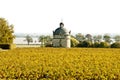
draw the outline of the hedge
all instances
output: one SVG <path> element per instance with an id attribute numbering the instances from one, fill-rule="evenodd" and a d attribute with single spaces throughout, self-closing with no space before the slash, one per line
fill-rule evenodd
<path id="1" fill-rule="evenodd" d="M 0 43 L 0 48 L 3 49 L 12 49 L 16 48 L 16 44 L 5 44 L 7 43 L 3 44 Z"/>

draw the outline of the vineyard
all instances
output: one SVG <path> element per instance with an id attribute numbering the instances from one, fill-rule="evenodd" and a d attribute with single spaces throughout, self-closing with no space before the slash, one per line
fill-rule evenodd
<path id="1" fill-rule="evenodd" d="M 120 49 L 101 48 L 72 48 L 68 49 L 62 48 L 16 48 L 16 49 L 5 51 L 0 51 L 0 79 L 11 80 L 15 79 L 20 80 L 84 80 L 82 79 L 91 80 L 120 80 Z"/>

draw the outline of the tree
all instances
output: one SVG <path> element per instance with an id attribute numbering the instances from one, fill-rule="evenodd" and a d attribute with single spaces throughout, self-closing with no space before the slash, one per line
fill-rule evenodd
<path id="1" fill-rule="evenodd" d="M 79 33 L 75 35 L 75 38 L 80 42 L 84 41 L 85 38 L 84 35 L 83 35 L 80 33 Z"/>
<path id="2" fill-rule="evenodd" d="M 42 35 L 38 38 L 39 42 L 41 42 L 42 47 L 43 46 L 47 46 L 45 45 L 50 43 L 51 45 L 52 39 L 51 37 L 47 35 L 48 36 Z"/>
<path id="3" fill-rule="evenodd" d="M 42 46 L 43 46 L 45 42 L 45 36 L 43 35 L 39 37 L 39 43 L 40 41 Z"/>
<path id="4" fill-rule="evenodd" d="M 112 44 L 111 43 L 111 48 L 120 48 L 120 42 L 116 42 Z"/>
<path id="5" fill-rule="evenodd" d="M 52 43 L 52 37 L 48 35 L 46 37 L 45 47 L 52 47 L 53 46 Z"/>
<path id="6" fill-rule="evenodd" d="M 28 43 L 29 46 L 30 42 L 33 42 L 33 40 L 31 36 L 27 35 L 26 38 L 26 39 Z"/>
<path id="7" fill-rule="evenodd" d="M 94 42 L 93 47 L 95 48 L 99 48 L 100 44 L 99 42 Z"/>
<path id="8" fill-rule="evenodd" d="M 103 40 L 106 40 L 104 41 L 110 43 L 111 42 L 111 38 L 110 35 L 106 34 L 103 36 Z"/>
<path id="9" fill-rule="evenodd" d="M 78 46 L 79 47 L 92 47 L 92 43 L 89 41 L 85 41 L 81 42 Z"/>
<path id="10" fill-rule="evenodd" d="M 14 32 L 13 28 L 15 27 L 13 25 L 9 25 L 7 21 L 3 18 L 0 18 L 0 43 L 13 43 L 13 41 L 15 37 L 13 34 Z"/>
<path id="11" fill-rule="evenodd" d="M 99 47 L 102 48 L 106 48 L 110 47 L 110 44 L 107 42 L 100 42 Z"/>
<path id="12" fill-rule="evenodd" d="M 88 41 L 92 42 L 92 35 L 90 34 L 88 34 L 85 36 L 87 40 Z"/>
<path id="13" fill-rule="evenodd" d="M 101 35 L 97 35 L 93 37 L 94 43 L 99 42 L 97 43 L 101 42 L 102 36 Z"/>
<path id="14" fill-rule="evenodd" d="M 116 42 L 120 42 L 120 35 L 116 35 L 114 38 Z"/>
<path id="15" fill-rule="evenodd" d="M 79 43 L 79 41 L 73 37 L 71 37 L 71 47 L 76 47 Z"/>

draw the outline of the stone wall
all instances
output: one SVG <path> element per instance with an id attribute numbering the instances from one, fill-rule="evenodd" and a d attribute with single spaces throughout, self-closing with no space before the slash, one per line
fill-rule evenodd
<path id="1" fill-rule="evenodd" d="M 64 37 L 60 38 L 60 36 L 55 36 L 55 38 L 53 40 L 53 47 L 63 47 L 70 48 L 71 47 L 70 36 L 67 36 L 63 38 Z"/>

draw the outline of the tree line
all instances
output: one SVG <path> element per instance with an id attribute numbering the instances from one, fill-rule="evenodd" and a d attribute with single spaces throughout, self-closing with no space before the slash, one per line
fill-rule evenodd
<path id="1" fill-rule="evenodd" d="M 87 47 L 102 48 L 111 48 L 109 47 L 114 48 L 120 48 L 120 35 L 117 35 L 113 36 L 113 37 L 108 34 L 100 35 L 94 35 L 88 34 L 84 35 L 80 33 L 76 34 L 75 36 L 71 36 L 76 40 L 72 41 L 73 43 L 78 42 L 75 44 L 71 46 L 76 47 Z"/>
<path id="2" fill-rule="evenodd" d="M 71 37 L 71 46 L 74 47 L 88 47 L 103 48 L 111 48 L 109 47 L 114 48 L 120 48 L 120 35 L 116 35 L 113 37 L 112 37 L 108 34 L 104 34 L 103 36 L 101 35 L 94 35 L 88 34 L 84 35 L 80 33 L 77 34 L 73 36 L 72 34 Z M 12 25 L 10 25 L 5 18 L 0 18 L 0 44 L 2 44 L 9 43 L 9 44 L 13 43 L 13 41 L 15 37 L 13 28 L 15 27 L 11 24 Z M 52 38 L 51 36 L 41 35 L 38 39 L 42 46 L 46 46 L 51 47 L 52 45 Z M 31 36 L 28 35 L 25 37 L 27 42 L 28 42 L 28 46 L 32 41 L 33 43 L 33 40 Z"/>
<path id="3" fill-rule="evenodd" d="M 109 34 L 99 35 L 94 35 L 88 34 L 84 35 L 80 33 L 77 34 L 73 36 L 72 34 L 71 37 L 71 47 L 86 47 L 101 48 L 111 48 L 109 47 L 114 48 L 120 48 L 120 35 L 116 35 L 113 37 L 112 38 Z M 52 38 L 53 40 L 52 36 L 46 35 L 42 35 L 38 37 L 38 41 L 41 42 L 41 46 L 52 47 Z M 33 42 L 33 40 L 31 36 L 27 35 L 26 38 L 26 39 L 28 43 L 29 46 L 30 42 Z"/>
<path id="4" fill-rule="evenodd" d="M 52 47 L 52 37 L 48 35 L 42 35 L 38 37 L 38 42 L 41 42 L 41 46 L 44 47 L 46 46 L 47 48 L 47 46 Z M 25 37 L 28 44 L 29 45 L 32 41 L 33 43 L 33 38 L 29 35 L 28 35 Z"/>

